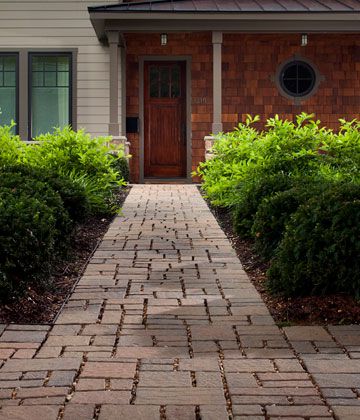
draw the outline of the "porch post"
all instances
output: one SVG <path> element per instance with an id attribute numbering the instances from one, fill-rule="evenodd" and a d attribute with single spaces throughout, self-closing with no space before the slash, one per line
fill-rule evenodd
<path id="1" fill-rule="evenodd" d="M 119 121 L 119 31 L 108 31 L 107 34 L 110 50 L 110 73 L 109 96 L 110 99 L 109 104 L 110 107 L 109 112 L 110 119 L 109 122 L 109 134 L 118 138 L 120 134 Z"/>
<path id="2" fill-rule="evenodd" d="M 213 55 L 213 116 L 212 133 L 217 134 L 223 130 L 222 122 L 222 48 L 223 36 L 222 32 L 212 31 Z"/>
<path id="3" fill-rule="evenodd" d="M 213 112 L 212 135 L 207 136 L 204 138 L 205 144 L 205 160 L 208 160 L 212 158 L 212 148 L 215 140 L 214 136 L 223 130 L 222 119 L 222 52 L 223 32 L 213 31 L 212 33 L 213 55 Z"/>
<path id="4" fill-rule="evenodd" d="M 121 121 L 121 134 L 126 137 L 126 102 L 127 104 L 126 95 L 126 48 L 124 43 L 120 46 L 121 54 L 121 112 L 122 116 Z"/>
<path id="5" fill-rule="evenodd" d="M 120 139 L 123 143 L 124 147 L 125 155 L 128 156 L 130 152 L 130 142 L 128 142 L 126 135 L 126 113 L 127 115 L 126 106 L 127 102 L 126 89 L 126 46 L 124 37 L 121 34 L 120 41 L 120 45 L 121 57 L 120 55 L 121 63 L 121 116 L 122 114 L 121 123 L 121 128 Z"/>

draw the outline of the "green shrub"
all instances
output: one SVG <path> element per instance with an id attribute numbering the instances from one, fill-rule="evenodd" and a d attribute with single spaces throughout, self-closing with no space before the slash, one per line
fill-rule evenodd
<path id="1" fill-rule="evenodd" d="M 270 290 L 288 296 L 345 292 L 360 297 L 360 239 L 360 186 L 355 184 L 341 184 L 332 187 L 301 205 L 291 218 L 286 228 L 285 234 L 268 273 Z"/>
<path id="2" fill-rule="evenodd" d="M 68 213 L 64 207 L 60 194 L 53 190 L 49 185 L 42 181 L 32 178 L 25 174 L 13 172 L 1 172 L 0 183 L 0 190 L 11 190 L 14 198 L 18 198 L 19 200 L 25 195 L 32 197 L 38 200 L 48 207 L 54 214 L 55 221 L 54 228 L 54 239 L 58 248 L 57 251 L 66 251 L 67 246 L 70 241 L 70 235 L 73 225 Z"/>
<path id="3" fill-rule="evenodd" d="M 341 118 L 339 134 L 325 137 L 322 142 L 321 147 L 322 152 L 326 153 L 332 166 L 343 173 L 350 174 L 355 179 L 359 180 L 360 160 L 360 122 L 356 120 L 348 122 L 342 119 Z"/>
<path id="4" fill-rule="evenodd" d="M 312 178 L 307 180 L 297 181 L 293 187 L 285 191 L 279 191 L 272 195 L 264 198 L 259 205 L 255 216 L 251 231 L 252 235 L 255 239 L 255 251 L 266 260 L 270 260 L 273 256 L 283 236 L 286 225 L 290 219 L 291 215 L 297 210 L 299 206 L 305 202 L 313 196 L 318 194 L 330 185 L 322 182 L 317 182 Z"/>
<path id="5" fill-rule="evenodd" d="M 124 156 L 120 156 L 120 157 L 114 160 L 113 163 L 113 168 L 119 173 L 121 177 L 126 183 L 130 182 L 130 171 L 128 159 Z"/>
<path id="6" fill-rule="evenodd" d="M 289 189 L 292 185 L 291 179 L 287 176 L 281 173 L 262 178 L 258 177 L 254 177 L 245 184 L 239 184 L 237 200 L 232 209 L 234 228 L 236 232 L 244 236 L 250 236 L 252 227 L 254 222 L 254 218 L 258 208 L 263 199 L 270 196 L 279 191 L 283 191 Z"/>
<path id="7" fill-rule="evenodd" d="M 249 115 L 245 124 L 241 123 L 235 128 L 233 132 L 225 133 L 220 133 L 216 138 L 213 149 L 214 156 L 212 159 L 200 164 L 195 175 L 200 175 L 202 179 L 202 187 L 206 194 L 213 204 L 221 206 L 230 206 L 236 198 L 236 188 L 246 172 L 254 165 L 258 158 L 255 152 L 256 142 L 259 139 L 260 133 L 250 125 L 259 120 L 258 116 L 252 119 Z"/>
<path id="8" fill-rule="evenodd" d="M 36 168 L 26 165 L 10 165 L 0 170 L 0 178 L 2 173 L 9 174 L 13 173 L 25 178 L 25 181 L 30 178 L 46 184 L 53 190 L 60 195 L 64 207 L 67 211 L 71 219 L 76 222 L 83 221 L 85 217 L 89 214 L 89 207 L 90 209 L 89 199 L 83 186 L 73 181 L 68 177 L 56 172 L 49 170 Z M 14 184 L 11 174 L 6 182 L 9 183 Z M 0 186 L 4 184 L 5 181 L 0 181 Z"/>
<path id="9" fill-rule="evenodd" d="M 319 155 L 318 150 L 319 146 L 327 136 L 331 135 L 331 131 L 319 127 L 321 122 L 312 120 L 313 116 L 303 113 L 298 116 L 295 123 L 286 120 L 282 120 L 277 116 L 268 120 L 265 131 L 259 131 L 250 126 L 259 119 L 255 118 L 248 117 L 246 124 L 241 124 L 233 132 L 219 135 L 213 148 L 214 156 L 210 161 L 200 164 L 197 174 L 201 175 L 203 182 L 202 187 L 213 204 L 221 206 L 231 206 L 239 201 L 239 192 L 243 186 L 247 190 L 247 184 L 253 182 L 254 178 L 263 179 L 273 174 L 282 173 L 291 177 L 301 174 L 316 171 L 319 165 L 327 160 L 327 155 Z"/>
<path id="10" fill-rule="evenodd" d="M 118 211 L 116 196 L 117 189 L 124 184 L 124 176 L 128 173 L 122 146 L 108 146 L 108 138 L 93 139 L 82 131 L 75 132 L 68 128 L 37 138 L 40 144 L 31 146 L 25 145 L 18 137 L 12 134 L 12 127 L 0 127 L 0 300 L 4 301 L 10 297 L 25 291 L 26 285 L 30 282 L 48 283 L 51 266 L 55 259 L 62 255 L 67 251 L 75 221 L 81 221 L 90 214 L 113 214 Z"/>
<path id="11" fill-rule="evenodd" d="M 109 145 L 109 138 L 104 137 L 92 138 L 82 130 L 75 132 L 68 127 L 61 130 L 57 129 L 53 134 L 46 134 L 35 139 L 41 142 L 38 146 L 29 148 L 26 158 L 30 165 L 35 167 L 52 171 L 58 173 L 63 177 L 68 178 L 77 186 L 84 189 L 88 197 L 89 207 L 90 213 L 114 213 L 116 210 L 113 205 L 113 194 L 120 186 L 124 185 L 124 181 L 118 171 L 114 170 L 114 161 L 124 156 L 124 154 L 122 146 Z"/>
<path id="12" fill-rule="evenodd" d="M 86 217 L 90 214 L 91 204 L 91 200 L 84 186 L 79 183 L 75 182 L 68 177 L 60 174 L 49 172 L 45 173 L 41 179 L 45 182 L 55 191 L 59 194 L 63 202 L 63 204 L 71 219 L 76 222 L 83 222 Z"/>
<path id="13" fill-rule="evenodd" d="M 15 294 L 25 292 L 27 283 L 35 280 L 39 282 L 48 280 L 50 269 L 54 256 L 56 236 L 56 216 L 55 211 L 46 205 L 41 199 L 33 197 L 24 192 L 14 193 L 13 189 L 1 187 L 0 192 L 0 300 L 5 301 Z"/>
<path id="14" fill-rule="evenodd" d="M 26 150 L 26 146 L 24 144 L 21 140 L 19 136 L 14 135 L 12 131 L 13 125 L 9 126 L 0 126 L 0 168 L 8 165 L 12 165 L 22 160 Z"/>

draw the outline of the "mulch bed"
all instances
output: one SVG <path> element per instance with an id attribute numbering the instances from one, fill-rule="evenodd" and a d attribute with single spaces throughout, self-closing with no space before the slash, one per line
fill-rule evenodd
<path id="1" fill-rule="evenodd" d="M 51 277 L 51 286 L 50 290 L 45 290 L 35 284 L 30 285 L 25 295 L 19 299 L 15 299 L 5 305 L 0 305 L 0 323 L 39 324 L 51 324 L 55 319 L 59 311 L 71 292 L 76 282 L 83 272 L 88 262 L 114 218 L 113 216 L 101 216 L 88 218 L 83 224 L 77 226 L 73 235 L 72 243 L 72 247 L 68 261 L 58 261 L 55 265 Z M 123 189 L 118 193 L 117 202 L 122 205 L 130 189 Z"/>
<path id="2" fill-rule="evenodd" d="M 269 263 L 264 263 L 258 255 L 253 251 L 253 241 L 251 240 L 238 237 L 234 231 L 229 211 L 225 209 L 215 207 L 208 203 L 209 207 L 232 244 L 246 272 L 267 306 L 276 323 L 281 326 L 295 325 L 358 324 L 360 323 L 360 304 L 352 297 L 347 295 L 341 294 L 326 296 L 314 296 L 308 297 L 286 298 L 271 295 L 266 288 L 266 272 L 269 267 Z"/>

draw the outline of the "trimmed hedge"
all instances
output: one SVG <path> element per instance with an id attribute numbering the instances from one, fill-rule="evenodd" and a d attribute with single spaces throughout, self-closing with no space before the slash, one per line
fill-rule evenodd
<path id="1" fill-rule="evenodd" d="M 56 238 L 56 228 L 57 216 L 55 210 L 44 203 L 41 199 L 31 196 L 23 191 L 15 194 L 13 189 L 1 187 L 0 192 L 0 300 L 5 301 L 16 294 L 23 294 L 26 289 L 26 284 L 32 281 L 42 282 L 49 279 L 51 263 L 54 257 Z"/>
<path id="2" fill-rule="evenodd" d="M 270 196 L 279 191 L 283 191 L 289 189 L 292 183 L 290 178 L 281 173 L 273 175 L 266 178 L 254 178 L 245 185 L 239 185 L 239 195 L 238 200 L 233 207 L 233 218 L 234 228 L 237 233 L 246 236 L 250 236 L 252 227 L 254 222 L 254 218 L 259 205 L 263 199 Z"/>
<path id="3" fill-rule="evenodd" d="M 269 287 L 274 292 L 279 292 L 287 296 L 341 292 L 349 293 L 359 298 L 360 290 L 360 185 L 340 184 L 331 188 L 301 205 L 291 218 L 287 226 L 284 238 L 281 242 L 269 272 Z"/>
<path id="4" fill-rule="evenodd" d="M 255 251 L 266 260 L 270 260 L 274 255 L 280 242 L 282 239 L 287 225 L 292 215 L 298 208 L 302 204 L 313 196 L 318 194 L 325 189 L 330 187 L 332 184 L 316 182 L 314 179 L 303 180 L 303 184 L 299 182 L 292 188 L 285 191 L 279 191 L 263 199 L 257 208 L 251 230 L 252 235 L 255 239 Z"/>
<path id="5" fill-rule="evenodd" d="M 116 193 L 125 183 L 122 173 L 127 176 L 127 164 L 122 147 L 109 145 L 109 138 L 101 138 L 93 139 L 82 131 L 74 132 L 68 127 L 35 139 L 40 141 L 39 145 L 27 146 L 18 137 L 13 135 L 10 127 L 0 127 L 0 301 L 5 301 L 15 296 L 23 294 L 30 283 L 40 283 L 45 286 L 49 284 L 51 276 L 51 267 L 56 259 L 66 256 L 75 224 L 83 221 L 88 215 L 113 215 L 119 211 Z"/>
<path id="6" fill-rule="evenodd" d="M 0 191 L 12 190 L 11 191 L 14 197 L 20 201 L 26 196 L 34 198 L 43 203 L 54 212 L 55 218 L 54 230 L 53 235 L 56 243 L 64 250 L 70 242 L 70 234 L 73 228 L 73 222 L 70 217 L 68 212 L 65 208 L 61 195 L 44 182 L 34 178 L 30 177 L 26 174 L 11 172 L 0 172 Z"/>

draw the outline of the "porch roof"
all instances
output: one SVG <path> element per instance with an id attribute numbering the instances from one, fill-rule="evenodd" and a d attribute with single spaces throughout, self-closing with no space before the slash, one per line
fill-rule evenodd
<path id="1" fill-rule="evenodd" d="M 360 11 L 360 0 L 316 0 L 274 0 L 260 1 L 252 0 L 150 0 L 146 1 L 129 2 L 95 7 L 90 7 L 90 11 L 101 11 L 112 12 L 116 11 L 125 12 L 191 12 L 211 12 L 215 13 L 228 12 L 325 12 L 343 12 Z"/>
<path id="2" fill-rule="evenodd" d="M 127 2 L 88 8 L 91 20 L 99 39 L 106 40 L 106 32 L 114 30 L 125 32 L 202 31 L 206 30 L 230 32 L 299 32 L 303 31 L 312 32 L 360 32 L 360 0 L 149 0 L 147 1 Z"/>

